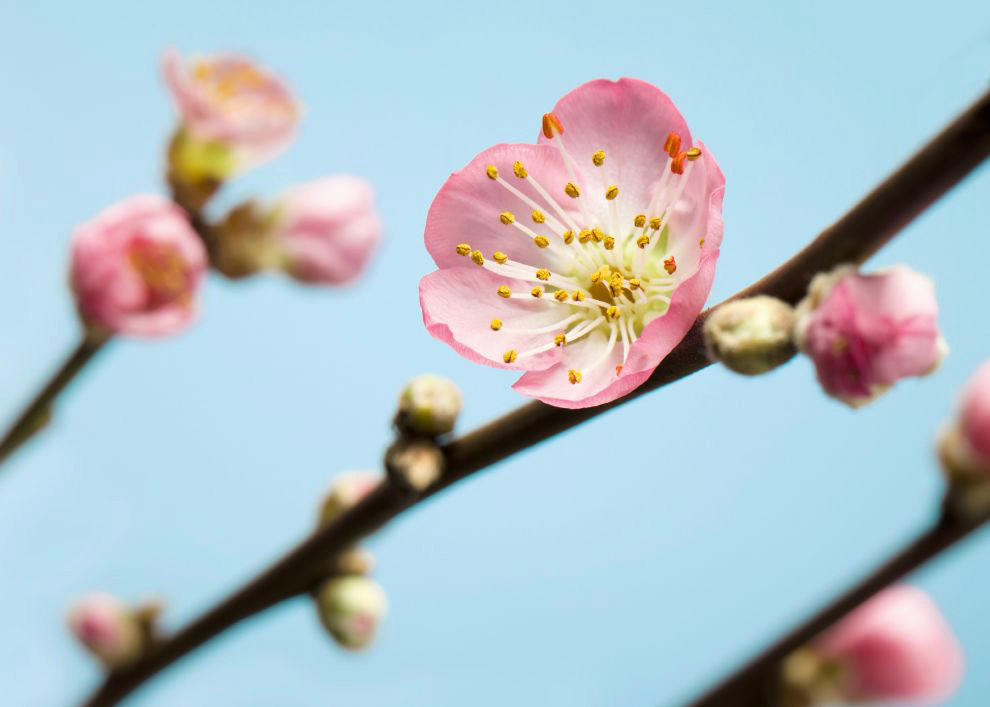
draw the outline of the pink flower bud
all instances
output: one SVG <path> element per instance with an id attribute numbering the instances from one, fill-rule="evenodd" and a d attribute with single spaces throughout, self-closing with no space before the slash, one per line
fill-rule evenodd
<path id="1" fill-rule="evenodd" d="M 292 142 L 301 111 L 297 99 L 284 81 L 253 61 L 240 55 L 227 53 L 197 58 L 185 64 L 177 51 L 168 49 L 164 54 L 162 63 L 164 78 L 192 144 L 185 145 L 182 160 L 198 162 L 207 161 L 210 165 L 197 165 L 199 170 L 221 178 L 268 160 L 280 153 Z"/>
<path id="2" fill-rule="evenodd" d="M 847 266 L 830 273 L 817 275 L 812 282 L 807 297 L 798 305 L 796 334 L 799 348 L 813 359 L 819 381 L 827 393 L 855 407 L 867 403 L 903 377 L 924 375 L 935 369 L 947 350 L 937 325 L 938 308 L 931 280 L 905 266 L 895 266 L 870 275 L 861 274 Z"/>
<path id="3" fill-rule="evenodd" d="M 68 616 L 68 624 L 75 637 L 94 655 L 110 668 L 122 666 L 134 661 L 140 656 L 144 646 L 144 635 L 139 621 L 135 615 L 115 598 L 107 594 L 95 593 L 80 600 L 71 610 Z"/>
<path id="4" fill-rule="evenodd" d="M 358 650 L 368 647 L 373 640 L 379 627 L 387 612 L 387 599 L 384 591 L 374 580 L 361 576 L 345 576 L 331 579 L 324 583 L 316 594 L 317 608 L 321 621 L 334 638 L 342 647 L 352 650 Z"/>
<path id="5" fill-rule="evenodd" d="M 285 270 L 296 279 L 306 282 L 342 284 L 352 281 L 359 276 L 381 239 L 382 225 L 374 206 L 374 191 L 367 181 L 353 176 L 340 175 L 323 178 L 291 188 L 283 195 L 276 208 L 275 236 L 284 252 Z"/>
<path id="6" fill-rule="evenodd" d="M 935 604 L 923 591 L 905 584 L 885 589 L 852 612 L 821 636 L 815 643 L 816 652 L 839 664 L 842 680 L 841 691 L 845 699 L 858 701 L 881 700 L 905 700 L 939 705 L 958 688 L 963 671 L 963 658 L 960 645 Z"/>
<path id="7" fill-rule="evenodd" d="M 960 416 L 960 424 L 963 437 L 976 455 L 990 467 L 990 361 L 986 361 L 977 371 L 969 381 L 964 391 Z"/>
<path id="8" fill-rule="evenodd" d="M 358 503 L 381 483 L 382 475 L 369 471 L 351 471 L 340 474 L 334 479 L 321 504 L 319 516 L 319 525 L 324 526 L 335 520 L 338 516 Z"/>
<path id="9" fill-rule="evenodd" d="M 116 333 L 139 336 L 163 336 L 178 332 L 193 321 L 198 311 L 196 295 L 208 264 L 205 248 L 181 209 L 170 201 L 154 195 L 138 195 L 113 205 L 76 229 L 72 241 L 70 278 L 80 312 L 87 322 L 104 327 Z"/>

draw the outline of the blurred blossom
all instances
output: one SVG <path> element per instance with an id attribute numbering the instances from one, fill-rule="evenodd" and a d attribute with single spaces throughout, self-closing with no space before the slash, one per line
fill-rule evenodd
<path id="1" fill-rule="evenodd" d="M 144 648 L 145 634 L 139 619 L 131 610 L 109 594 L 96 593 L 81 599 L 70 611 L 68 618 L 69 627 L 73 634 L 86 648 L 109 668 L 118 667 L 132 662 L 140 656 Z"/>
<path id="2" fill-rule="evenodd" d="M 711 153 L 692 137 L 683 118 L 668 97 L 653 85 L 633 79 L 591 81 L 566 94 L 544 118 L 538 144 L 497 145 L 483 152 L 444 183 L 430 208 L 425 231 L 426 246 L 439 269 L 421 279 L 419 295 L 428 332 L 474 362 L 524 372 L 513 388 L 557 407 L 581 408 L 610 402 L 640 386 L 686 333 L 701 310 L 711 288 L 722 235 L 723 176 Z"/>
<path id="3" fill-rule="evenodd" d="M 163 75 L 182 123 L 180 138 L 173 147 L 172 168 L 191 182 L 207 177 L 220 180 L 273 158 L 286 149 L 294 138 L 301 109 L 293 92 L 283 80 L 259 64 L 241 55 L 226 53 L 197 57 L 185 63 L 176 50 L 166 50 L 162 62 Z"/>
<path id="4" fill-rule="evenodd" d="M 785 302 L 769 296 L 758 296 L 732 301 L 720 306 L 705 320 L 703 332 L 709 359 L 719 361 L 732 370 L 745 375 L 755 375 L 767 372 L 790 360 L 796 352 L 793 340 L 794 314 L 792 307 Z"/>
<path id="5" fill-rule="evenodd" d="M 917 704 L 942 704 L 959 686 L 963 672 L 964 661 L 961 646 L 936 605 L 926 593 L 914 587 L 903 585 L 886 588 L 848 615 L 814 642 L 812 649 L 827 660 L 835 661 L 840 669 L 835 673 L 842 698 L 852 701 L 905 700 Z"/>
<path id="6" fill-rule="evenodd" d="M 944 426 L 939 436 L 938 451 L 944 468 L 960 490 L 964 487 L 968 490 L 969 506 L 976 510 L 990 508 L 990 489 L 987 485 L 990 480 L 990 360 L 981 365 L 970 379 L 963 391 L 959 412 L 955 420 Z"/>
<path id="7" fill-rule="evenodd" d="M 151 337 L 173 334 L 185 328 L 195 319 L 198 311 L 197 294 L 208 264 L 205 248 L 181 209 L 172 202 L 154 195 L 137 195 L 110 207 L 76 229 L 72 237 L 70 279 L 81 314 L 87 322 L 120 334 Z"/>
<path id="8" fill-rule="evenodd" d="M 960 418 L 962 432 L 966 441 L 980 458 L 990 465 L 990 360 L 980 367 L 967 384 L 963 396 Z"/>
<path id="9" fill-rule="evenodd" d="M 321 586 L 315 597 L 320 620 L 333 637 L 342 647 L 353 650 L 358 650 L 368 647 L 372 642 L 387 611 L 387 599 L 384 591 L 374 580 L 361 576 L 345 576 L 330 579 Z"/>
<path id="10" fill-rule="evenodd" d="M 948 350 L 937 325 L 938 308 L 932 280 L 900 264 L 865 276 L 849 266 L 843 266 L 830 273 L 817 275 L 810 285 L 808 295 L 797 307 L 796 337 L 799 348 L 811 357 L 816 367 L 818 379 L 827 393 L 854 407 L 867 403 L 904 377 L 926 375 L 937 367 Z"/>
<path id="11" fill-rule="evenodd" d="M 432 374 L 421 374 L 410 381 L 400 394 L 398 422 L 401 427 L 408 428 L 417 434 L 428 436 L 437 436 L 449 433 L 453 429 L 462 406 L 462 399 L 460 391 L 454 383 L 445 377 Z"/>
<path id="12" fill-rule="evenodd" d="M 382 475 L 369 471 L 350 471 L 339 474 L 332 482 L 321 504 L 319 514 L 319 525 L 324 526 L 332 522 L 343 513 L 355 505 L 376 488 L 382 482 Z"/>

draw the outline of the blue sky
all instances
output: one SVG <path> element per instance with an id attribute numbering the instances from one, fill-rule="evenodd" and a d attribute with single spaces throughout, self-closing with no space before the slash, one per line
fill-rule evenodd
<path id="1" fill-rule="evenodd" d="M 0 241 L 5 265 L 0 286 L 0 412 L 11 415 L 79 335 L 65 283 L 66 244 L 72 227 L 113 201 L 141 191 L 161 191 L 162 146 L 174 121 L 156 69 L 161 48 L 247 50 L 290 78 L 307 106 L 299 142 L 284 157 L 229 186 L 218 207 L 328 173 L 355 172 L 376 184 L 387 240 L 367 277 L 351 290 L 305 289 L 278 278 L 207 284 L 202 321 L 185 335 L 165 342 L 115 342 L 61 401 L 52 428 L 0 472 L 0 680 L 5 704 L 71 704 L 95 684 L 99 672 L 66 636 L 61 617 L 71 598 L 97 588 L 131 599 L 157 593 L 169 603 L 165 626 L 178 626 L 258 570 L 309 530 L 320 492 L 336 472 L 379 465 L 397 390 L 412 375 L 429 370 L 452 377 L 465 392 L 464 430 L 520 404 L 509 373 L 471 365 L 428 335 L 422 327 L 415 286 L 433 265 L 421 242 L 426 210 L 445 177 L 492 143 L 534 140 L 540 115 L 568 90 L 589 79 L 627 75 L 649 80 L 668 92 L 726 172 L 725 237 L 712 301 L 749 283 L 798 249 L 985 88 L 990 60 L 990 5 L 973 1 L 878 3 L 376 3 L 278 2 L 18 3 L 0 0 Z M 861 574 L 933 519 L 941 487 L 930 444 L 966 376 L 989 354 L 986 287 L 988 173 L 984 168 L 914 223 L 870 265 L 905 262 L 935 277 L 952 354 L 934 377 L 905 383 L 872 406 L 855 413 L 821 396 L 804 359 L 756 381 L 713 368 L 611 413 L 488 470 L 401 518 L 369 543 L 393 608 L 380 640 L 370 653 L 346 656 L 324 637 L 306 600 L 293 601 L 235 629 L 167 672 L 132 699 L 134 705 L 674 705 L 699 691 Z M 990 619 L 980 590 L 990 579 L 990 536 L 979 533 L 913 578 L 934 595 L 963 641 L 971 668 L 954 705 L 983 705 L 990 681 Z"/>

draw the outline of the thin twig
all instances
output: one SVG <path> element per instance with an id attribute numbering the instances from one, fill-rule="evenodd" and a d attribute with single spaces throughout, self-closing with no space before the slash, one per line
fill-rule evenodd
<path id="1" fill-rule="evenodd" d="M 115 704 L 155 674 L 232 625 L 287 598 L 306 591 L 318 578 L 318 570 L 330 557 L 377 530 L 408 507 L 479 470 L 643 394 L 691 374 L 708 365 L 699 329 L 707 313 L 703 313 L 681 343 L 667 356 L 646 383 L 624 398 L 600 407 L 575 410 L 557 408 L 532 402 L 444 446 L 448 469 L 442 480 L 419 499 L 406 496 L 388 482 L 330 525 L 311 536 L 252 581 L 159 644 L 129 668 L 111 673 L 84 705 L 95 707 Z M 778 269 L 733 297 L 744 297 L 764 292 L 795 303 L 803 294 L 813 274 L 846 262 L 860 263 L 872 255 L 927 206 L 934 202 L 990 155 L 990 92 L 987 93 L 831 227 Z"/>
<path id="2" fill-rule="evenodd" d="M 50 418 L 52 407 L 57 397 L 111 338 L 110 334 L 105 332 L 89 331 L 84 334 L 80 342 L 21 413 L 0 441 L 0 464 L 36 433 L 47 424 Z"/>

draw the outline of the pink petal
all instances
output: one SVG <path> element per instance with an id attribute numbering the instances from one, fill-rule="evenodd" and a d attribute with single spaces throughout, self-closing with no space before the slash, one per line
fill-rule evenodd
<path id="1" fill-rule="evenodd" d="M 963 433 L 967 441 L 974 451 L 986 459 L 990 461 L 990 360 L 980 367 L 967 384 L 964 392 L 961 413 L 961 424 Z"/>

